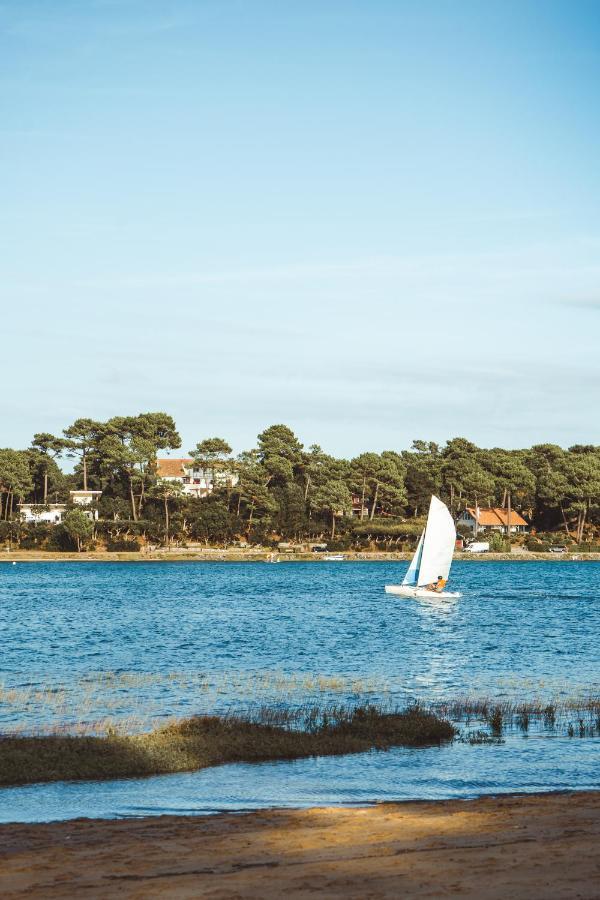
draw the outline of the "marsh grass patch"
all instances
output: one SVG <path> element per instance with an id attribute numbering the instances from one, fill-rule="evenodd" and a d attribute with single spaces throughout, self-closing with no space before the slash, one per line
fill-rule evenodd
<path id="1" fill-rule="evenodd" d="M 143 734 L 125 734 L 111 726 L 103 736 L 75 735 L 3 736 L 0 740 L 0 785 L 8 785 L 67 780 L 91 780 L 146 776 L 198 770 L 210 766 L 236 762 L 259 762 L 356 753 L 374 749 L 384 750 L 394 746 L 416 747 L 440 744 L 452 740 L 456 732 L 452 723 L 416 705 L 404 710 L 390 710 L 374 706 L 331 707 L 306 707 L 288 711 L 259 708 L 249 715 L 199 716 L 175 722 Z"/>

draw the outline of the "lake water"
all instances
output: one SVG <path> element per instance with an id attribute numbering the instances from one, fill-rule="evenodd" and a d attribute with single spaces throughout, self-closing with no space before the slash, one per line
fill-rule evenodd
<path id="1" fill-rule="evenodd" d="M 258 563 L 64 563 L 0 565 L 0 731 L 41 729 L 64 724 L 74 729 L 112 721 L 143 729 L 166 716 L 281 702 L 382 700 L 403 703 L 412 698 L 435 699 L 462 697 L 561 699 L 600 693 L 600 563 L 590 562 L 456 562 L 451 586 L 464 594 L 459 600 L 431 605 L 385 595 L 383 584 L 400 581 L 408 563 L 318 563 Z M 96 784 L 52 784 L 0 790 L 0 821 L 237 809 L 431 797 L 473 796 L 479 793 L 597 787 L 599 738 L 570 738 L 559 727 L 553 731 L 509 732 L 504 744 L 451 746 L 272 764 L 227 766 L 190 774 Z"/>

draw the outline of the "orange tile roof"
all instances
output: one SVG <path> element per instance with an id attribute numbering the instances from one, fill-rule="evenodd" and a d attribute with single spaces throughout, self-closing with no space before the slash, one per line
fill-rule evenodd
<path id="1" fill-rule="evenodd" d="M 157 473 L 158 477 L 182 477 L 184 474 L 184 466 L 190 466 L 193 461 L 189 458 L 175 459 L 159 458 L 156 460 L 157 468 Z"/>
<path id="2" fill-rule="evenodd" d="M 479 526 L 484 527 L 501 525 L 506 526 L 508 521 L 508 508 L 489 508 L 479 507 L 477 521 Z M 510 526 L 527 526 L 528 524 L 519 513 L 511 508 L 510 517 Z M 467 512 L 475 519 L 476 513 L 475 508 L 467 508 Z"/>

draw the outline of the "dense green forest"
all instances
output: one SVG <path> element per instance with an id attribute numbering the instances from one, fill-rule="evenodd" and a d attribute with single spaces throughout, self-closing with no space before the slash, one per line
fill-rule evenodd
<path id="1" fill-rule="evenodd" d="M 209 496 L 199 499 L 184 495 L 181 484 L 157 478 L 156 458 L 182 446 L 173 418 L 165 413 L 147 413 L 100 422 L 85 418 L 76 420 L 59 435 L 36 433 L 28 449 L 0 449 L 0 540 L 26 547 L 61 549 L 96 545 L 116 549 L 138 547 L 141 543 L 196 542 L 225 545 L 234 541 L 269 544 L 279 541 L 327 540 L 332 548 L 364 547 L 370 544 L 410 547 L 419 529 L 432 492 L 443 498 L 455 515 L 466 506 L 507 506 L 523 513 L 540 536 L 589 546 L 600 523 L 600 446 L 578 445 L 564 449 L 552 443 L 519 450 L 483 449 L 463 438 L 452 438 L 443 446 L 427 440 L 415 440 L 410 449 L 363 453 L 352 459 L 338 459 L 326 453 L 316 444 L 305 448 L 290 428 L 279 423 L 259 433 L 256 446 L 235 456 L 224 438 L 203 438 L 189 453 L 198 468 L 208 472 L 216 488 Z M 97 506 L 99 520 L 92 522 L 73 506 L 58 526 L 22 523 L 18 503 L 30 502 L 43 506 L 52 502 L 68 502 L 70 489 L 102 490 Z M 73 473 L 64 473 L 59 462 L 74 459 Z"/>

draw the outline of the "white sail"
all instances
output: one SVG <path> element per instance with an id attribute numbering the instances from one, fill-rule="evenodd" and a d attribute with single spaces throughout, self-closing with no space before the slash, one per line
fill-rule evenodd
<path id="1" fill-rule="evenodd" d="M 419 540 L 418 546 L 402 583 L 404 585 L 416 586 L 418 583 L 418 579 L 424 540 L 425 531 L 423 531 Z"/>
<path id="2" fill-rule="evenodd" d="M 426 525 L 418 570 L 417 583 L 418 587 L 436 583 L 439 577 L 448 580 L 456 539 L 456 531 L 454 522 L 445 504 L 436 497 L 432 496 Z"/>

